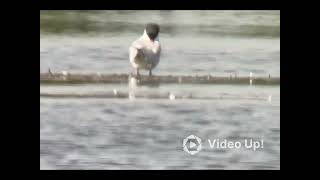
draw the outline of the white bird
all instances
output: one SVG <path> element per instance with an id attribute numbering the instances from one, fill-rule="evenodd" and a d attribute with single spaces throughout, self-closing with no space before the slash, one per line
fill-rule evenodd
<path id="1" fill-rule="evenodd" d="M 160 29 L 159 25 L 158 25 L 154 23 L 148 23 L 146 27 L 142 36 L 132 43 L 130 48 L 129 49 L 129 56 L 130 62 L 135 71 L 136 75 L 140 77 L 139 70 L 140 69 L 144 69 L 149 70 L 149 76 L 152 76 L 152 71 L 158 64 L 160 60 L 161 48 L 160 42 L 159 39 L 159 33 Z"/>

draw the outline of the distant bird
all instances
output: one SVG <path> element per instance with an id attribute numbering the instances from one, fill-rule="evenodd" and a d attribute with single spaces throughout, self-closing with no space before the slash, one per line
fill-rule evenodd
<path id="1" fill-rule="evenodd" d="M 142 36 L 131 44 L 131 46 L 129 49 L 129 56 L 130 62 L 131 64 L 134 69 L 136 76 L 140 76 L 139 69 L 144 69 L 149 71 L 149 76 L 152 76 L 152 71 L 158 64 L 160 60 L 161 48 L 159 37 L 160 28 L 158 24 L 152 23 L 147 23 L 146 27 Z"/>

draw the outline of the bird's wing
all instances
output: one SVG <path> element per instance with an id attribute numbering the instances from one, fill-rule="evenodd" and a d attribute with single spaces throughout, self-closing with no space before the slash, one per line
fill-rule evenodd
<path id="1" fill-rule="evenodd" d="M 134 47 L 132 45 L 129 49 L 129 58 L 131 63 L 133 63 L 136 56 L 137 56 L 138 52 L 138 50 Z"/>
<path id="2" fill-rule="evenodd" d="M 160 41 L 155 41 L 155 45 L 153 49 L 152 48 L 153 53 L 158 54 L 161 52 L 161 46 L 159 42 Z"/>

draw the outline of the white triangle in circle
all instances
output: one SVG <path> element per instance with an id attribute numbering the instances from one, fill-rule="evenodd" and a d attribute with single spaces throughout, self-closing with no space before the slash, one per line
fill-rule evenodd
<path id="1" fill-rule="evenodd" d="M 192 142 L 190 142 L 190 148 L 192 148 L 196 146 L 196 144 Z"/>

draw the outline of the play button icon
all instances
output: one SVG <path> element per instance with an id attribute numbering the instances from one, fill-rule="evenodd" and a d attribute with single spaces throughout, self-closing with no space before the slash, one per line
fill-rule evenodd
<path id="1" fill-rule="evenodd" d="M 196 144 L 192 142 L 190 142 L 190 148 L 192 148 L 196 146 Z"/>
<path id="2" fill-rule="evenodd" d="M 201 150 L 202 146 L 201 145 L 201 139 L 198 137 L 194 135 L 191 135 L 189 136 L 183 140 L 183 150 L 188 153 L 192 155 L 196 154 L 197 153 Z"/>

